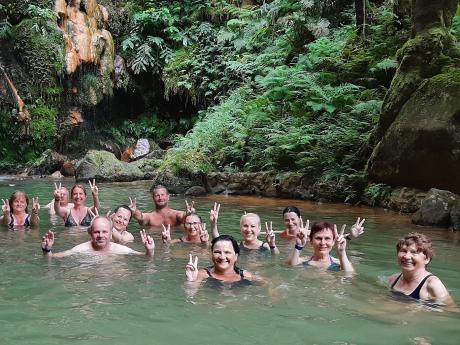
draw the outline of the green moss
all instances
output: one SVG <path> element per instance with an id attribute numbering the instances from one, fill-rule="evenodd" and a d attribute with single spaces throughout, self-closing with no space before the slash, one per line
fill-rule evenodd
<path id="1" fill-rule="evenodd" d="M 460 84 L 460 68 L 451 68 L 443 73 L 435 76 L 436 77 L 431 78 L 432 82 L 445 86 L 448 86 L 456 84 Z"/>

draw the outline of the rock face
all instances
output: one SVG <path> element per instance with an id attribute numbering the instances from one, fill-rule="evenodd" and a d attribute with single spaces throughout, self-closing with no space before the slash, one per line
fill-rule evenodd
<path id="1" fill-rule="evenodd" d="M 60 170 L 64 163 L 68 158 L 52 150 L 46 150 L 42 155 L 42 157 L 39 163 L 30 169 L 29 175 L 49 175 L 55 172 Z"/>
<path id="2" fill-rule="evenodd" d="M 457 227 L 459 222 L 456 222 L 457 212 L 456 206 L 460 200 L 459 196 L 448 191 L 434 189 L 430 189 L 425 198 L 421 202 L 420 208 L 412 217 L 413 224 L 445 227 L 453 226 L 455 221 Z"/>
<path id="3" fill-rule="evenodd" d="M 422 0 L 412 2 L 413 26 L 413 37 L 397 52 L 397 58 L 400 63 L 384 102 L 379 123 L 370 140 L 373 151 L 367 163 L 366 171 L 371 179 L 389 184 L 427 189 L 433 187 L 451 190 L 456 193 L 460 193 L 460 180 L 457 175 L 460 168 L 460 91 L 460 51 L 449 30 L 459 0 L 434 1 Z"/>
<path id="4" fill-rule="evenodd" d="M 77 166 L 76 171 L 76 181 L 86 181 L 90 179 L 95 179 L 98 181 L 117 181 L 121 182 L 138 180 L 143 179 L 144 174 L 137 165 L 120 161 L 111 153 L 106 151 L 94 151 L 92 150 L 87 153 Z"/>

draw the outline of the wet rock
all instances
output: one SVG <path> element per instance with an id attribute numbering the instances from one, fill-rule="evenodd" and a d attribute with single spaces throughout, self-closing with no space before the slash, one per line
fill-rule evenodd
<path id="1" fill-rule="evenodd" d="M 391 190 L 386 197 L 385 196 L 379 206 L 392 210 L 405 213 L 413 213 L 417 211 L 420 207 L 422 201 L 426 196 L 427 193 L 419 189 L 410 188 L 404 187 L 399 187 Z"/>
<path id="2" fill-rule="evenodd" d="M 62 179 L 64 177 L 61 173 L 60 171 L 56 171 L 50 175 L 51 178 L 56 179 Z"/>
<path id="3" fill-rule="evenodd" d="M 166 186 L 171 194 L 183 194 L 190 188 L 196 186 L 205 186 L 205 178 L 203 174 L 190 174 L 178 176 L 170 173 L 166 173 L 162 172 L 161 173 L 155 172 L 155 173 L 152 179 L 154 185 L 158 185 L 158 184 Z"/>
<path id="4" fill-rule="evenodd" d="M 155 159 L 159 160 L 164 159 L 164 158 L 166 154 L 167 150 L 158 149 L 154 150 L 153 150 L 144 157 L 150 159 Z"/>
<path id="5" fill-rule="evenodd" d="M 460 231 L 460 199 L 458 199 L 456 203 L 453 206 L 450 213 L 450 221 L 452 229 L 456 231 Z"/>
<path id="6" fill-rule="evenodd" d="M 119 161 L 112 153 L 105 151 L 98 151 L 90 150 L 85 156 L 78 165 L 76 171 L 76 181 L 86 181 L 89 179 L 96 179 L 97 181 L 116 182 L 121 182 L 139 180 L 143 178 L 144 174 L 135 164 Z"/>
<path id="7" fill-rule="evenodd" d="M 451 212 L 454 205 L 456 205 L 460 197 L 457 195 L 448 191 L 431 188 L 421 203 L 420 208 L 412 217 L 413 224 L 445 227 L 449 227 L 451 224 Z"/>
<path id="8" fill-rule="evenodd" d="M 194 186 L 186 190 L 185 195 L 188 196 L 202 196 L 207 194 L 207 193 L 206 189 L 202 186 Z"/>
<path id="9" fill-rule="evenodd" d="M 66 160 L 62 165 L 60 172 L 63 176 L 69 177 L 71 176 L 75 176 L 76 170 L 74 161 Z"/>
<path id="10" fill-rule="evenodd" d="M 68 158 L 52 150 L 46 150 L 42 155 L 41 159 L 40 159 L 39 163 L 32 167 L 29 171 L 29 175 L 49 175 L 56 171 L 60 170 L 63 164 Z"/>
<path id="11" fill-rule="evenodd" d="M 104 140 L 99 143 L 104 150 L 113 153 L 116 157 L 117 159 L 121 159 L 122 153 L 120 146 L 118 144 L 111 140 Z"/>

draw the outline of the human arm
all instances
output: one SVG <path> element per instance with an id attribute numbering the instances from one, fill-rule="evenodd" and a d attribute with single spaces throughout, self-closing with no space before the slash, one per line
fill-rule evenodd
<path id="1" fill-rule="evenodd" d="M 40 222 L 39 214 L 40 206 L 39 202 L 38 197 L 36 198 L 32 198 L 32 213 L 30 217 L 30 225 L 33 226 L 38 226 Z"/>
<path id="2" fill-rule="evenodd" d="M 119 231 L 114 228 L 112 230 L 112 241 L 116 243 L 124 244 L 129 242 L 133 242 L 134 241 L 134 237 L 130 232 L 126 231 L 126 230 L 120 233 Z"/>
<path id="3" fill-rule="evenodd" d="M 0 224 L 4 225 L 8 225 L 9 224 L 11 220 L 10 215 L 10 211 L 9 200 L 7 199 L 2 199 L 3 204 L 2 206 L 2 210 L 3 214 L 0 219 Z"/>
<path id="4" fill-rule="evenodd" d="M 269 225 L 266 221 L 265 226 L 266 224 L 266 240 L 268 244 L 270 251 L 272 255 L 278 255 L 280 254 L 279 250 L 276 245 L 275 240 L 275 234 L 272 228 L 272 222 L 269 223 Z"/>
<path id="5" fill-rule="evenodd" d="M 296 266 L 304 261 L 301 257 L 300 259 L 300 254 L 307 242 L 307 236 L 309 225 L 309 220 L 307 220 L 306 227 L 305 229 L 302 225 L 296 237 L 296 241 L 295 245 L 293 249 L 289 255 L 286 263 L 292 266 Z M 304 222 L 302 220 L 301 222 L 302 224 Z"/>
<path id="6" fill-rule="evenodd" d="M 215 202 L 214 205 L 213 209 L 210 210 L 209 214 L 209 218 L 211 225 L 212 239 L 213 239 L 219 236 L 219 232 L 218 229 L 217 224 L 220 208 L 220 204 L 219 204 Z"/>
<path id="7" fill-rule="evenodd" d="M 334 223 L 334 228 L 335 246 L 337 250 L 338 256 L 340 263 L 341 269 L 346 272 L 352 273 L 355 272 L 353 266 L 349 260 L 346 253 L 346 249 L 347 241 L 345 238 L 344 233 L 346 225 L 342 226 L 340 234 L 339 234 L 337 230 L 337 227 Z"/>
<path id="8" fill-rule="evenodd" d="M 148 217 L 144 217 L 144 215 L 137 207 L 137 202 L 136 198 L 131 198 L 132 197 L 129 198 L 130 202 L 129 208 L 130 208 L 132 213 L 132 217 L 137 220 L 140 225 L 149 225 L 149 219 Z"/>
<path id="9" fill-rule="evenodd" d="M 208 245 L 209 243 L 209 234 L 206 229 L 206 224 L 204 223 L 202 224 L 198 224 L 198 230 L 200 234 L 200 240 L 202 244 L 204 244 Z"/>
<path id="10" fill-rule="evenodd" d="M 449 306 L 451 306 L 455 304 L 447 289 L 439 278 L 435 276 L 431 276 L 427 283 L 427 291 L 430 295 L 430 299 L 433 299 L 435 302 Z"/>
<path id="11" fill-rule="evenodd" d="M 153 238 L 149 235 L 147 235 L 145 230 L 143 228 L 140 232 L 142 242 L 146 250 L 145 255 L 148 256 L 152 257 L 154 254 L 154 250 L 155 246 Z"/>
<path id="12" fill-rule="evenodd" d="M 95 179 L 94 178 L 92 184 L 90 179 L 88 182 L 92 193 L 93 200 L 93 204 L 92 209 L 94 212 L 94 209 L 100 209 L 100 204 L 98 192 L 98 188 L 96 185 Z"/>

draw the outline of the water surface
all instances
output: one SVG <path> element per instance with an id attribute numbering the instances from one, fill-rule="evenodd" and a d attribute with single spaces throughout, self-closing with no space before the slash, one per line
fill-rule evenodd
<path id="1" fill-rule="evenodd" d="M 198 211 L 205 217 L 215 201 L 222 203 L 219 221 L 220 232 L 234 235 L 240 241 L 239 218 L 244 211 L 258 213 L 264 221 L 272 220 L 276 229 L 283 229 L 281 210 L 288 205 L 297 205 L 306 219 L 352 224 L 358 216 L 366 217 L 365 236 L 350 242 L 348 252 L 358 273 L 353 279 L 341 273 L 315 271 L 311 268 L 285 266 L 284 262 L 292 246 L 281 239 L 277 241 L 282 255 L 274 258 L 261 254 L 242 254 L 238 261 L 239 266 L 268 278 L 271 286 L 217 287 L 203 286 L 195 291 L 186 284 L 184 269 L 189 253 L 199 256 L 199 267 L 210 264 L 208 248 L 181 244 L 169 247 L 162 246 L 159 231 L 149 230 L 156 241 L 155 258 L 123 256 L 76 256 L 60 259 L 43 258 L 40 248 L 40 238 L 49 228 L 57 232 L 54 250 L 61 251 L 87 240 L 88 236 L 83 228 L 64 228 L 61 220 L 41 211 L 41 227 L 36 230 L 16 231 L 0 228 L 0 324 L 1 344 L 131 344 L 410 344 L 430 344 L 456 345 L 460 343 L 459 316 L 458 312 L 393 299 L 385 284 L 387 277 L 398 270 L 395 255 L 395 244 L 398 238 L 411 231 L 423 230 L 411 224 L 408 217 L 379 209 L 332 204 L 319 204 L 296 200 L 211 195 L 195 199 Z M 436 255 L 429 269 L 441 278 L 456 301 L 460 304 L 459 234 L 436 228 L 422 229 L 433 239 Z M 153 207 L 149 192 L 150 183 L 99 184 L 102 212 L 129 201 L 128 196 L 137 197 L 138 207 L 146 213 Z M 30 197 L 38 196 L 42 205 L 52 200 L 53 182 L 42 180 L 13 181 L 2 179 L 0 183 L 0 197 L 5 198 L 18 189 L 26 190 Z M 132 221 L 129 228 L 136 238 L 133 248 L 142 250 L 137 224 Z M 184 209 L 184 198 L 172 196 L 171 207 Z M 173 239 L 183 235 L 180 229 L 172 233 Z M 70 180 L 63 183 L 69 188 L 72 184 Z"/>

